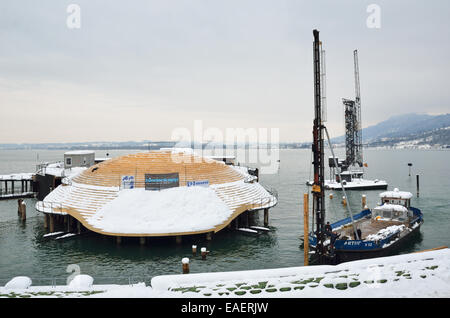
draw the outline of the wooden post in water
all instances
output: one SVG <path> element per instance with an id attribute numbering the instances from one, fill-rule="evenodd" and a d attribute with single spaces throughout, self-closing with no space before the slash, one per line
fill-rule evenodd
<path id="1" fill-rule="evenodd" d="M 54 226 L 54 215 L 52 214 L 50 214 L 48 215 L 49 219 L 49 229 L 50 233 L 53 233 L 55 229 Z"/>
<path id="2" fill-rule="evenodd" d="M 207 252 L 207 251 L 206 247 L 202 247 L 201 250 L 201 252 L 202 260 L 206 260 Z"/>
<path id="3" fill-rule="evenodd" d="M 329 195 L 329 199 L 333 199 L 333 193 L 330 193 Z"/>
<path id="4" fill-rule="evenodd" d="M 416 179 L 417 189 L 417 197 L 419 197 L 419 175 L 416 175 Z"/>
<path id="5" fill-rule="evenodd" d="M 183 258 L 182 261 L 182 268 L 183 274 L 188 274 L 189 272 L 189 258 Z"/>
<path id="6" fill-rule="evenodd" d="M 303 203 L 304 209 L 304 266 L 308 266 L 309 264 L 309 195 L 308 193 L 304 193 L 304 205 Z"/>
<path id="7" fill-rule="evenodd" d="M 22 199 L 21 205 L 21 209 L 20 207 L 21 213 L 21 219 L 23 222 L 26 221 L 26 204 Z"/>
<path id="8" fill-rule="evenodd" d="M 366 195 L 363 194 L 362 197 L 362 208 L 365 209 L 367 205 L 366 204 Z"/>
<path id="9" fill-rule="evenodd" d="M 347 200 L 345 196 L 343 196 L 342 199 L 342 203 L 345 207 L 347 204 Z"/>
<path id="10" fill-rule="evenodd" d="M 197 252 L 197 246 L 196 245 L 192 245 L 192 254 L 195 256 Z"/>
<path id="11" fill-rule="evenodd" d="M 206 240 L 211 241 L 212 239 L 212 233 L 214 232 L 209 232 L 207 233 L 206 234 Z"/>
<path id="12" fill-rule="evenodd" d="M 18 216 L 21 216 L 21 204 L 23 200 L 24 199 L 18 199 L 17 203 L 18 201 L 18 209 L 17 213 L 18 211 Z"/>
<path id="13" fill-rule="evenodd" d="M 269 210 L 270 209 L 266 208 L 264 210 L 264 225 L 266 228 L 269 224 Z"/>
<path id="14" fill-rule="evenodd" d="M 48 220 L 48 216 L 45 212 L 44 215 L 44 228 L 47 229 L 48 229 L 48 222 L 49 224 Z"/>

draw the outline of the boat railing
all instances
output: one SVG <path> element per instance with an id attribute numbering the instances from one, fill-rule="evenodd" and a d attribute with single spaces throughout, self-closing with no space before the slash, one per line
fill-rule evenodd
<path id="1" fill-rule="evenodd" d="M 350 217 L 348 217 L 332 224 L 331 225 L 332 229 L 335 229 L 344 225 L 349 224 L 352 222 L 352 218 Z M 371 210 L 369 209 L 365 209 L 367 210 L 364 210 L 354 216 L 353 215 L 353 220 L 358 220 L 370 214 L 371 212 Z"/>
<path id="2" fill-rule="evenodd" d="M 43 175 L 47 174 L 46 173 L 46 168 L 50 165 L 56 164 L 61 165 L 64 167 L 64 162 L 62 161 L 57 161 L 53 162 L 47 162 L 36 165 L 36 174 Z"/>

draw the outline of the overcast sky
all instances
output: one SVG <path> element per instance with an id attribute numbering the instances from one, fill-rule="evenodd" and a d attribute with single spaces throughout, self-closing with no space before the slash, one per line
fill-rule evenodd
<path id="1" fill-rule="evenodd" d="M 446 0 L 421 1 L 403 0 L 378 1 L 346 0 L 314 1 L 234 0 L 85 1 L 1 0 L 0 8 L 0 143 L 153 140 L 169 140 L 173 129 L 180 127 L 193 129 L 194 120 L 202 120 L 204 128 L 279 128 L 281 141 L 311 141 L 313 109 L 312 29 L 318 28 L 327 54 L 327 76 L 328 126 L 333 137 L 344 133 L 341 97 L 354 98 L 353 65 L 353 49 L 359 50 L 363 126 L 367 127 L 394 115 L 411 112 L 438 114 L 450 112 L 449 78 L 450 74 L 450 2 Z M 81 8 L 81 27 L 73 29 L 67 27 L 67 6 L 73 2 Z M 368 28 L 366 21 L 371 14 L 366 11 L 371 3 L 377 4 L 381 10 L 380 28 Z"/>

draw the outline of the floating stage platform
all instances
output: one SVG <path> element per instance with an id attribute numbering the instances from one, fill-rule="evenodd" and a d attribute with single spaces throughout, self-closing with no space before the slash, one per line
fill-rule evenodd
<path id="1" fill-rule="evenodd" d="M 172 150 L 160 150 L 117 157 L 90 167 L 76 176 L 60 185 L 42 200 L 36 203 L 36 209 L 45 214 L 45 225 L 53 232 L 55 222 L 65 223 L 68 233 L 77 227 L 79 233 L 81 225 L 89 230 L 103 235 L 120 237 L 140 237 L 144 243 L 146 237 L 162 237 L 175 236 L 179 240 L 181 236 L 207 233 L 207 238 L 234 223 L 235 227 L 242 227 L 237 221 L 250 211 L 264 210 L 264 225 L 267 226 L 269 209 L 277 204 L 276 191 L 268 190 L 258 183 L 258 177 L 249 173 L 246 167 L 230 165 L 224 162 L 186 152 L 179 152 Z"/>

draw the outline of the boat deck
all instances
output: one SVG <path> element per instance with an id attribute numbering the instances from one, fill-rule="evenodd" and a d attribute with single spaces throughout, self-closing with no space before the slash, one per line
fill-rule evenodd
<path id="1" fill-rule="evenodd" d="M 362 235 L 361 239 L 365 239 L 369 235 L 375 234 L 382 229 L 390 226 L 406 224 L 408 222 L 393 221 L 379 220 L 367 219 L 363 219 L 355 222 L 356 228 L 361 230 Z M 350 224 L 337 231 L 341 235 L 340 239 L 346 237 L 350 239 L 354 239 L 353 229 L 352 225 Z"/>

